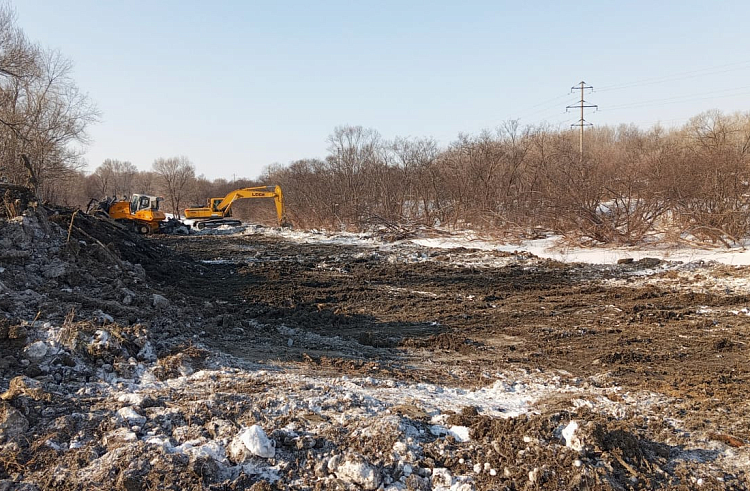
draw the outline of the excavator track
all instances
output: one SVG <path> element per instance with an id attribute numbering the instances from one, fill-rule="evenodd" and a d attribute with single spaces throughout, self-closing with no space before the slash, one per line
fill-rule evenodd
<path id="1" fill-rule="evenodd" d="M 209 229 L 213 229 L 218 228 L 222 226 L 238 226 L 242 225 L 242 221 L 235 219 L 229 219 L 222 218 L 218 219 L 213 219 L 196 221 L 193 226 L 198 230 Z"/>

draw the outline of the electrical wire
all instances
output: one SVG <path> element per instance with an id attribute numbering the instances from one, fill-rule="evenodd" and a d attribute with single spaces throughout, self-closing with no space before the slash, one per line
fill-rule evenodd
<path id="1" fill-rule="evenodd" d="M 734 71 L 750 69 L 750 60 L 743 61 L 706 68 L 693 70 L 660 77 L 654 77 L 618 84 L 600 87 L 593 90 L 596 92 L 602 92 L 656 84 L 688 79 L 711 75 L 726 73 Z"/>
<path id="2" fill-rule="evenodd" d="M 610 106 L 600 110 L 606 112 L 649 106 L 659 106 L 685 102 L 689 102 L 722 98 L 740 96 L 749 94 L 750 85 L 741 87 L 690 94 L 665 98 L 649 100 Z M 726 93 L 723 95 L 717 95 L 722 93 Z"/>

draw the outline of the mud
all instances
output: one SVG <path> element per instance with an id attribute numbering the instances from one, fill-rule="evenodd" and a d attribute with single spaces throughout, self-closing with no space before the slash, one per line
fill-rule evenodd
<path id="1" fill-rule="evenodd" d="M 749 269 L 710 264 L 679 264 L 648 260 L 609 266 L 566 264 L 520 253 L 482 252 L 469 249 L 429 250 L 408 243 L 357 245 L 295 240 L 249 228 L 244 234 L 142 238 L 102 220 L 65 210 L 30 211 L 25 218 L 0 222 L 0 240 L 6 239 L 0 274 L 0 489 L 378 489 L 748 489 L 750 418 L 748 402 Z M 237 440 L 244 427 L 262 424 L 276 448 L 272 458 L 247 455 Z M 528 410 L 520 413 L 504 402 L 477 398 L 491 389 L 501 395 L 528 394 Z"/>
<path id="2" fill-rule="evenodd" d="M 521 369 L 531 372 L 563 373 L 588 384 L 619 387 L 625 391 L 650 391 L 674 398 L 660 410 L 662 420 L 679 419 L 687 430 L 706 439 L 743 446 L 750 440 L 750 408 L 747 400 L 749 315 L 737 314 L 748 307 L 750 296 L 746 290 L 714 292 L 691 288 L 690 275 L 677 286 L 637 285 L 638 273 L 661 263 L 650 259 L 613 266 L 566 264 L 522 255 L 508 255 L 512 261 L 504 268 L 460 267 L 445 260 L 472 252 L 467 250 L 427 251 L 425 261 L 398 260 L 373 250 L 341 245 L 300 244 L 257 235 L 242 237 L 170 238 L 164 241 L 176 250 L 205 261 L 237 262 L 225 285 L 242 317 L 251 317 L 268 326 L 341 339 L 344 347 L 288 344 L 283 337 L 270 354 L 257 350 L 259 338 L 254 332 L 227 342 L 221 330 L 211 330 L 204 342 L 214 347 L 251 360 L 269 359 L 299 361 L 315 369 L 329 367 L 352 374 L 376 373 L 423 382 L 444 382 L 471 388 L 486 372 Z M 750 270 L 716 265 L 699 265 L 696 275 L 746 279 Z M 681 265 L 674 265 L 652 276 L 674 278 Z M 635 282 L 634 286 L 611 286 L 612 279 Z M 365 345 L 353 356 L 346 343 Z M 651 477 L 639 485 L 647 488 L 660 482 Z M 330 362 L 352 357 L 366 362 Z M 545 403 L 545 411 L 556 407 Z"/>
<path id="3" fill-rule="evenodd" d="M 422 361 L 439 359 L 442 369 L 461 368 L 463 379 L 456 382 L 470 384 L 480 372 L 516 368 L 545 371 L 565 371 L 574 377 L 595 379 L 635 390 L 651 390 L 684 398 L 683 407 L 668 410 L 709 411 L 713 419 L 725 419 L 711 408 L 731 404 L 733 417 L 748 409 L 742 398 L 748 382 L 747 351 L 750 317 L 741 312 L 750 306 L 750 291 L 704 292 L 691 289 L 688 277 L 682 286 L 610 286 L 612 278 L 637 279 L 634 273 L 659 265 L 649 260 L 617 266 L 570 265 L 521 255 L 508 255 L 513 261 L 505 268 L 465 268 L 440 260 L 467 252 L 460 250 L 427 252 L 429 260 L 417 262 L 399 261 L 375 251 L 342 245 L 299 244 L 257 235 L 241 237 L 198 237 L 161 239 L 163 243 L 200 261 L 223 261 L 222 267 L 235 266 L 221 271 L 210 289 L 220 291 L 237 318 L 251 318 L 272 328 L 294 329 L 369 347 L 355 357 L 378 361 L 415 363 L 418 372 Z M 205 343 L 254 360 L 265 359 L 254 350 L 257 332 L 225 342 L 226 325 L 208 332 Z M 347 349 L 289 347 L 285 338 L 268 359 L 301 360 L 303 356 L 348 357 Z M 748 268 L 702 264 L 696 275 L 710 275 L 715 270 L 726 278 L 747 278 Z M 185 279 L 178 290 L 200 297 L 208 286 Z M 737 425 L 737 438 L 750 439 L 750 429 Z M 675 276 L 675 269 L 668 269 L 655 276 Z M 423 372 L 425 379 L 435 376 Z"/>

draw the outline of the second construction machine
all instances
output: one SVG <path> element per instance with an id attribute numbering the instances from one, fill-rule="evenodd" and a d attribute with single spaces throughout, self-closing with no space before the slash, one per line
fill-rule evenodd
<path id="1" fill-rule="evenodd" d="M 185 209 L 184 218 L 194 221 L 193 226 L 200 230 L 207 228 L 214 228 L 224 225 L 236 226 L 241 224 L 240 220 L 232 219 L 232 205 L 237 199 L 254 198 L 274 198 L 279 226 L 284 227 L 289 226 L 286 216 L 282 191 L 279 186 L 260 186 L 243 188 L 232 191 L 223 197 L 209 199 L 206 207 L 193 207 Z"/>

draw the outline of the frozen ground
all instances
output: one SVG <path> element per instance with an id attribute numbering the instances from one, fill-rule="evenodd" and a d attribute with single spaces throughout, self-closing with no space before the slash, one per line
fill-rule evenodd
<path id="1" fill-rule="evenodd" d="M 623 247 L 604 246 L 583 248 L 568 245 L 561 237 L 553 236 L 541 239 L 529 240 L 508 243 L 474 232 L 467 232 L 457 232 L 437 237 L 414 238 L 398 242 L 407 242 L 427 248 L 449 249 L 460 248 L 476 249 L 482 251 L 527 252 L 539 257 L 572 263 L 577 262 L 592 264 L 614 264 L 623 259 L 632 259 L 636 261 L 645 258 L 656 258 L 666 261 L 680 262 L 711 261 L 731 265 L 750 265 L 750 250 L 743 244 L 728 248 L 718 245 L 712 248 L 709 243 L 702 247 L 695 245 L 665 244 L 655 243 L 641 246 Z M 303 242 L 313 242 L 332 243 L 387 248 L 390 243 L 379 240 L 377 234 L 359 234 L 339 232 L 317 232 L 284 230 L 270 231 L 264 230 L 264 233 L 274 233 L 287 239 Z M 225 233 L 242 233 L 235 229 L 225 229 Z"/>
<path id="2" fill-rule="evenodd" d="M 664 250 L 555 250 L 550 239 L 509 246 L 467 234 L 389 242 L 369 234 L 333 234 L 258 228 L 215 230 L 192 236 L 148 240 L 126 237 L 118 241 L 96 222 L 78 224 L 87 235 L 74 236 L 74 249 L 66 239 L 66 230 L 37 217 L 1 223 L 0 240 L 6 240 L 0 275 L 0 306 L 3 310 L 0 361 L 0 489 L 435 489 L 748 489 L 747 349 L 750 301 L 744 251 Z M 615 264 L 627 256 L 633 264 Z"/>

